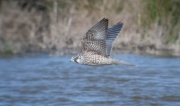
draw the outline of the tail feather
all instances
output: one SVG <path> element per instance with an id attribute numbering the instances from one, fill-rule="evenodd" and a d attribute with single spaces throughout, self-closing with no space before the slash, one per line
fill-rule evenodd
<path id="1" fill-rule="evenodd" d="M 116 60 L 115 63 L 115 65 L 120 65 L 131 66 L 135 66 L 135 65 L 121 60 Z"/>
<path id="2" fill-rule="evenodd" d="M 134 66 L 136 65 L 123 61 L 119 61 L 119 64 L 122 65 L 130 66 Z"/>

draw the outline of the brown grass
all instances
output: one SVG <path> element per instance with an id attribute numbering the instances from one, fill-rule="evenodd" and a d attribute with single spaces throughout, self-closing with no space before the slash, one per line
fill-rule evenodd
<path id="1" fill-rule="evenodd" d="M 25 0 L 20 0 L 18 1 L 11 1 L 1 2 L 0 21 L 0 53 L 10 53 L 17 54 L 32 53 L 41 52 L 61 54 L 80 52 L 81 43 L 80 40 L 85 33 L 90 28 L 97 22 L 104 17 L 109 18 L 109 26 L 115 24 L 120 21 L 124 23 L 123 29 L 114 44 L 114 48 L 119 51 L 126 51 L 135 53 L 139 53 L 160 54 L 165 51 L 173 51 L 170 55 L 180 55 L 179 50 L 180 39 L 179 24 L 173 24 L 172 21 L 174 19 L 179 23 L 179 18 L 173 18 L 176 14 L 177 8 L 172 8 L 172 11 L 160 14 L 156 11 L 160 11 L 164 7 L 159 7 L 157 2 L 151 2 L 140 0 L 115 0 L 111 1 L 107 0 L 64 0 L 44 0 L 44 3 L 40 0 L 33 1 Z M 164 8 L 164 12 L 165 10 L 171 8 L 171 6 Z M 172 0 L 173 3 L 176 2 Z M 174 6 L 176 4 L 171 4 Z"/>

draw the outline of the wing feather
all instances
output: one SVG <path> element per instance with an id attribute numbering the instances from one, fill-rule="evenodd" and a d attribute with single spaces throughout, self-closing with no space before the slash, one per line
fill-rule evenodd
<path id="1" fill-rule="evenodd" d="M 120 31 L 123 25 L 121 22 L 120 24 L 120 22 L 113 26 L 107 30 L 108 26 L 108 19 L 104 18 L 96 24 L 89 30 L 88 31 L 84 37 L 83 38 L 81 42 L 82 42 L 82 52 L 88 51 L 92 51 L 99 54 L 107 57 L 110 56 L 111 51 L 112 47 L 112 44 L 118 35 L 118 34 Z"/>
<path id="2" fill-rule="evenodd" d="M 83 38 L 83 39 L 90 40 L 95 40 L 93 39 L 99 40 L 103 40 L 104 39 L 105 40 L 107 36 L 108 21 L 108 19 L 104 18 L 96 24 L 89 30 L 88 31 L 84 37 Z"/>
<path id="3" fill-rule="evenodd" d="M 107 34 L 106 45 L 106 50 L 107 56 L 110 56 L 111 51 L 112 47 L 112 44 L 118 35 L 123 25 L 124 24 L 120 22 L 118 23 L 107 30 Z"/>
<path id="4" fill-rule="evenodd" d="M 96 53 L 101 55 L 106 56 L 106 42 L 103 40 L 92 40 L 94 41 L 86 40 L 82 40 L 83 48 L 84 53 L 86 50 L 86 52 L 91 51 L 95 52 Z"/>

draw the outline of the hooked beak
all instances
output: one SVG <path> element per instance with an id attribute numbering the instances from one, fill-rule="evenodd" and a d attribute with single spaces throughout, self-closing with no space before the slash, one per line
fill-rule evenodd
<path id="1" fill-rule="evenodd" d="M 75 59 L 71 58 L 70 62 L 74 62 L 74 60 Z"/>

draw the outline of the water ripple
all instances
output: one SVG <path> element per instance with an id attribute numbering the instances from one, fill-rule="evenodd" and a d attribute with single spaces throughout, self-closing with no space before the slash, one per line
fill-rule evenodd
<path id="1" fill-rule="evenodd" d="M 37 105 L 39 106 L 50 105 L 57 106 L 55 105 L 79 106 L 83 105 L 88 106 L 96 105 L 109 106 L 125 105 L 130 106 L 138 106 L 142 105 L 157 106 L 161 105 L 166 106 L 176 106 L 180 105 L 180 77 L 179 79 L 180 73 L 180 58 L 150 57 L 146 56 L 132 55 L 116 55 L 115 57 L 132 63 L 138 65 L 138 67 L 111 66 L 95 67 L 80 65 L 74 63 L 70 63 L 69 60 L 71 56 L 60 56 L 62 57 L 44 56 L 25 57 L 1 58 L 0 61 L 0 102 L 0 106 L 19 106 L 23 105 L 28 106 Z"/>

